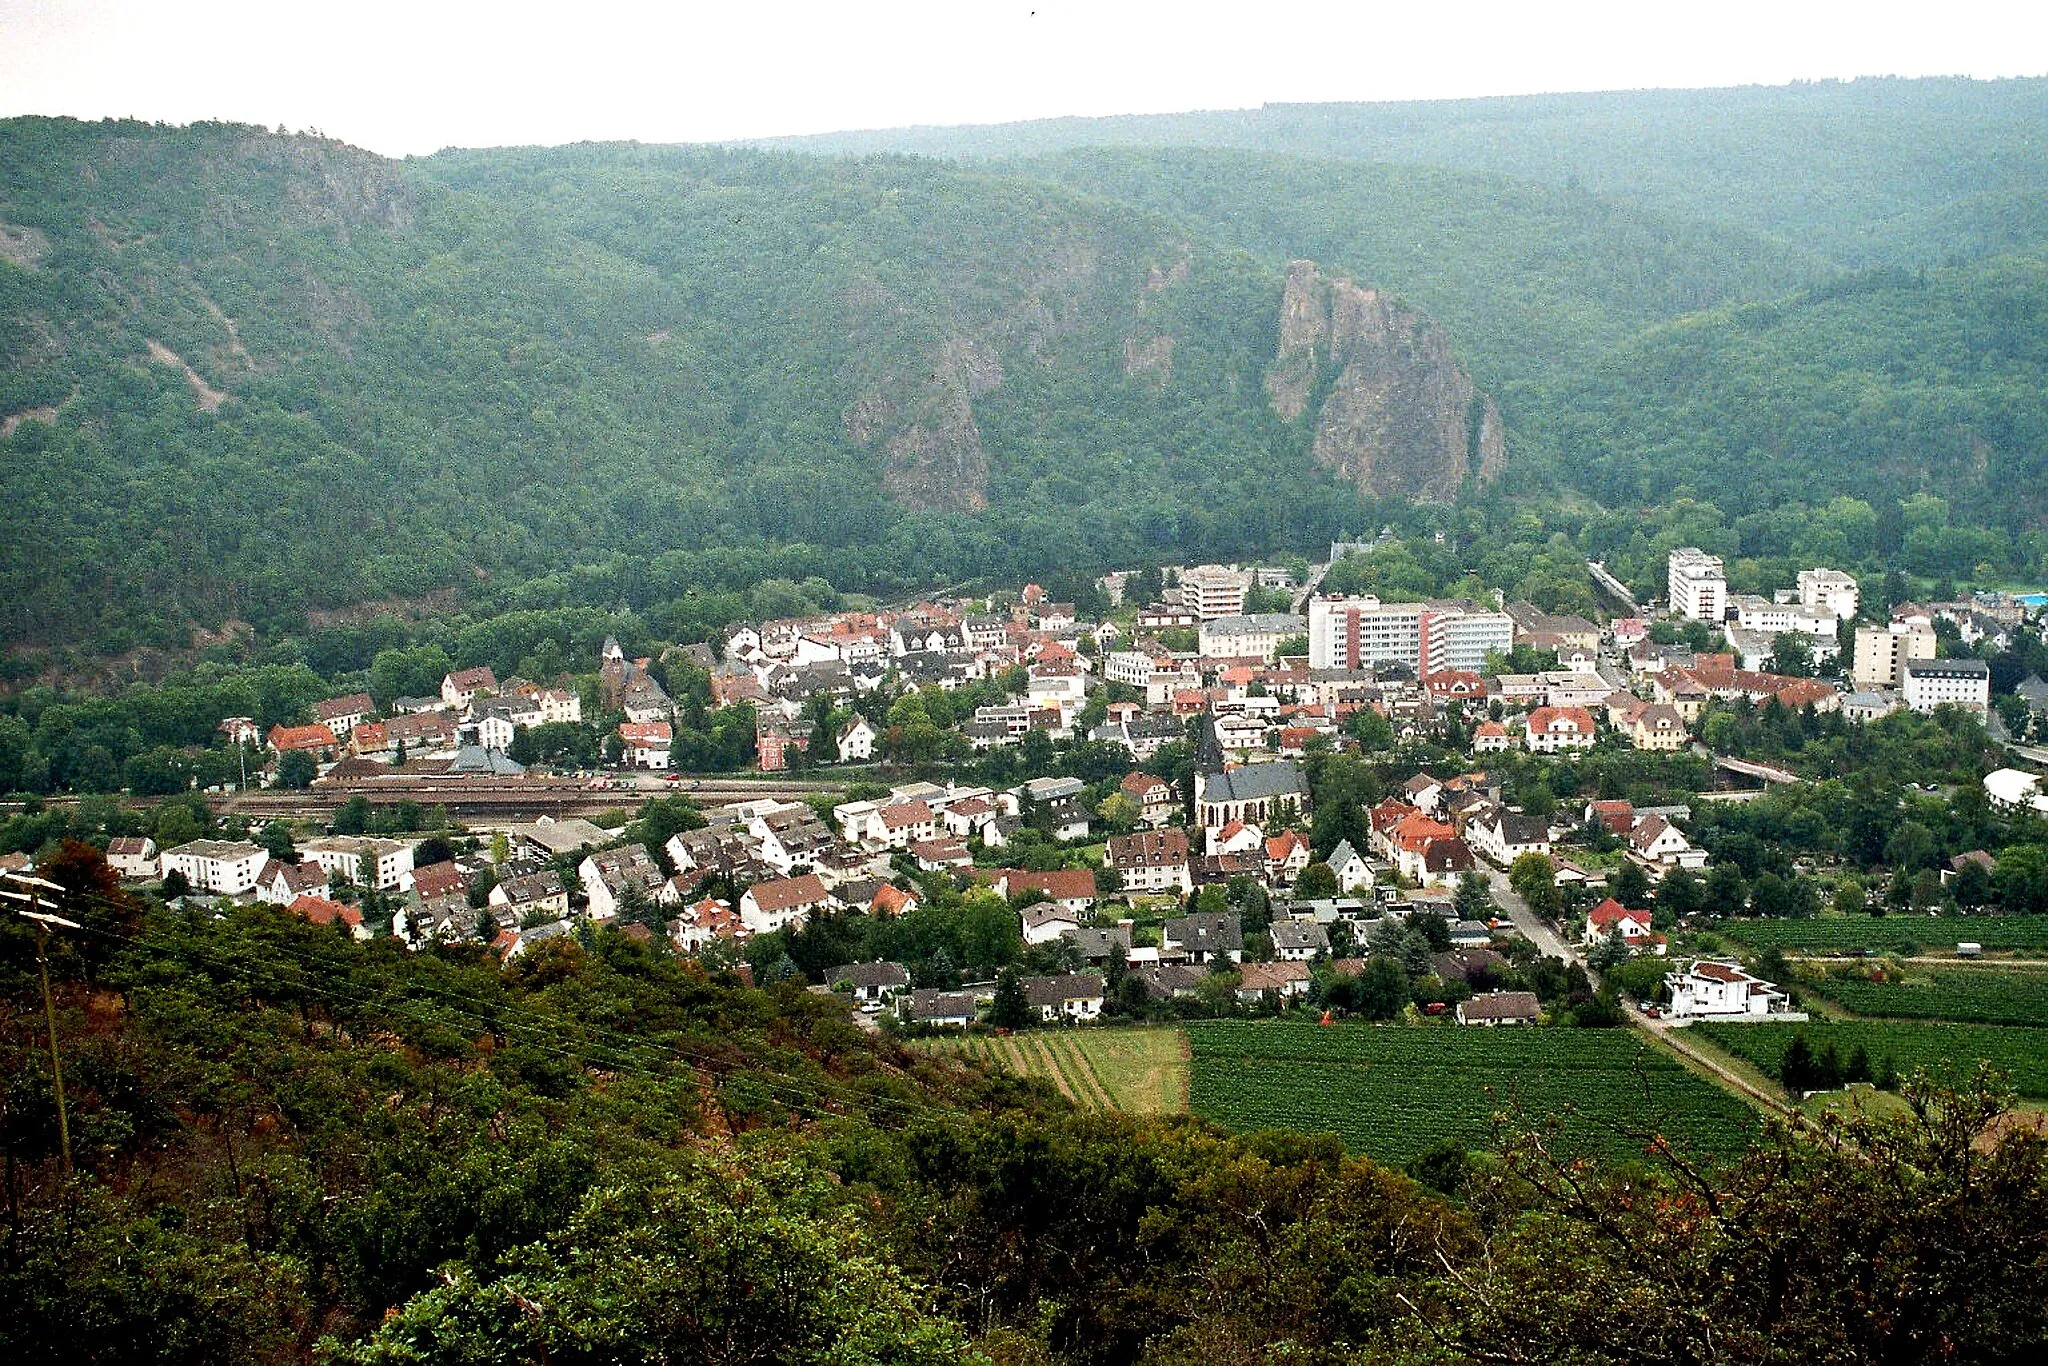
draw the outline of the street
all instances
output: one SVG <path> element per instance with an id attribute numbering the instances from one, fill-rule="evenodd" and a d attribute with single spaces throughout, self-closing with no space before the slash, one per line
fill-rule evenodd
<path id="1" fill-rule="evenodd" d="M 1558 957 L 1569 963 L 1582 961 L 1578 950 L 1564 941 L 1554 930 L 1535 916 L 1509 882 L 1506 873 L 1481 862 L 1481 866 L 1490 881 L 1495 902 L 1503 909 L 1519 931 L 1544 954 Z"/>

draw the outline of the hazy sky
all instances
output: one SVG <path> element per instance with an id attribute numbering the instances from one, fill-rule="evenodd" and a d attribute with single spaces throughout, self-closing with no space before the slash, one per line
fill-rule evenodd
<path id="1" fill-rule="evenodd" d="M 1240 4 L 962 0 L 951 3 L 617 3 L 605 0 L 543 4 L 368 0 L 0 0 L 0 112 L 137 117 L 182 122 L 209 117 L 318 130 L 391 155 L 451 146 L 612 139 L 692 141 L 921 123 L 989 122 L 1032 117 L 1246 107 L 1272 101 L 1400 99 L 1596 89 L 1725 85 L 1872 74 L 1993 76 L 2048 73 L 2048 4 L 2018 0 L 1906 4 L 1640 0 L 1625 4 L 1419 0 Z"/>

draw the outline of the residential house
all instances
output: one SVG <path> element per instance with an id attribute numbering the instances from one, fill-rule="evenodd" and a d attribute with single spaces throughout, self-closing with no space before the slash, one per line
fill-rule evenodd
<path id="1" fill-rule="evenodd" d="M 668 922 L 666 927 L 672 942 L 683 952 L 693 952 L 719 940 L 741 941 L 752 936 L 739 915 L 728 901 L 706 897 L 685 906 L 676 918 Z"/>
<path id="2" fill-rule="evenodd" d="M 1082 964 L 1092 968 L 1104 968 L 1112 961 L 1127 962 L 1132 948 L 1132 934 L 1128 923 L 1109 928 L 1080 927 L 1063 932 L 1063 937 L 1074 943 Z"/>
<path id="3" fill-rule="evenodd" d="M 497 681 L 493 672 L 488 666 L 447 673 L 442 682 L 441 695 L 445 704 L 458 710 L 467 708 L 477 696 L 497 692 Z"/>
<path id="4" fill-rule="evenodd" d="M 963 1028 L 974 1022 L 978 1012 L 978 1004 L 974 992 L 917 989 L 897 997 L 898 1017 L 909 1023 L 948 1028 Z"/>
<path id="5" fill-rule="evenodd" d="M 1048 976 L 1025 977 L 1021 982 L 1027 1001 L 1045 1022 L 1093 1020 L 1099 1018 L 1103 1009 L 1105 980 L 1102 975 L 1094 972 L 1083 972 Z"/>
<path id="6" fill-rule="evenodd" d="M 1535 1025 L 1539 1020 L 1540 1004 L 1535 993 L 1523 991 L 1490 991 L 1459 1002 L 1456 1008 L 1456 1018 L 1460 1024 L 1490 1027 L 1500 1025 Z"/>
<path id="7" fill-rule="evenodd" d="M 1078 913 L 1057 902 L 1051 901 L 1035 901 L 1020 908 L 1019 914 L 1022 940 L 1028 945 L 1054 942 L 1081 928 Z"/>
<path id="8" fill-rule="evenodd" d="M 1635 749 L 1672 753 L 1682 749 L 1690 742 L 1686 724 L 1674 706 L 1663 704 L 1649 704 L 1631 710 L 1624 722 L 1624 727 Z"/>
<path id="9" fill-rule="evenodd" d="M 1089 834 L 1091 827 L 1090 814 L 1084 801 L 1076 797 L 1066 797 L 1045 804 L 1044 813 L 1050 837 L 1058 841 L 1084 840 Z"/>
<path id="10" fill-rule="evenodd" d="M 1296 832 L 1286 831 L 1278 835 L 1265 838 L 1263 851 L 1269 879 L 1275 886 L 1291 886 L 1310 862 L 1311 852 L 1308 841 Z"/>
<path id="11" fill-rule="evenodd" d="M 1275 920 L 1270 928 L 1274 956 L 1277 960 L 1307 962 L 1330 952 L 1330 944 L 1327 933 L 1322 926 L 1313 921 Z"/>
<path id="12" fill-rule="evenodd" d="M 1531 711 L 1526 722 L 1525 745 L 1530 752 L 1553 753 L 1590 748 L 1596 740 L 1596 724 L 1591 713 L 1582 707 L 1556 707 L 1544 706 Z"/>
<path id="13" fill-rule="evenodd" d="M 1187 962 L 1198 965 L 1225 959 L 1233 963 L 1241 963 L 1243 956 L 1242 922 L 1239 914 L 1227 913 L 1198 913 L 1165 921 L 1162 930 L 1162 951 L 1175 952 Z"/>
<path id="14" fill-rule="evenodd" d="M 1337 880 L 1340 892 L 1347 894 L 1372 886 L 1374 879 L 1370 864 L 1346 839 L 1341 841 L 1331 852 L 1327 862 Z"/>
<path id="15" fill-rule="evenodd" d="M 1239 1000 L 1246 1003 L 1256 1003 L 1266 993 L 1272 993 L 1282 1000 L 1306 995 L 1311 984 L 1311 972 L 1307 963 L 1298 961 L 1245 963 L 1239 968 L 1240 979 L 1235 992 Z"/>
<path id="16" fill-rule="evenodd" d="M 1488 720 L 1481 723 L 1474 729 L 1472 747 L 1475 754 L 1507 751 L 1513 747 L 1514 742 L 1505 725 L 1499 721 Z"/>
<path id="17" fill-rule="evenodd" d="M 370 934 L 357 907 L 310 894 L 297 897 L 287 907 L 291 914 L 317 925 L 342 924 L 355 939 L 368 939 Z"/>
<path id="18" fill-rule="evenodd" d="M 1142 772 L 1132 772 L 1120 782 L 1119 791 L 1139 807 L 1141 821 L 1146 825 L 1161 826 L 1168 824 L 1176 813 L 1178 806 L 1171 786 L 1162 779 Z"/>
<path id="19" fill-rule="evenodd" d="M 558 919 L 569 914 L 569 898 L 559 875 L 551 867 L 543 869 L 502 879 L 488 893 L 488 903 L 495 913 L 517 924 L 539 918 Z"/>
<path id="20" fill-rule="evenodd" d="M 1185 830 L 1166 829 L 1140 832 L 1110 838 L 1105 848 L 1104 863 L 1120 875 L 1124 892 L 1152 894 L 1169 892 L 1183 895 L 1192 890 L 1189 841 Z"/>
<path id="21" fill-rule="evenodd" d="M 636 890 L 653 903 L 665 881 L 665 876 L 644 846 L 635 843 L 585 856 L 577 870 L 587 899 L 587 910 L 591 919 L 601 921 L 616 917 L 629 892 Z"/>
<path id="22" fill-rule="evenodd" d="M 826 974 L 826 984 L 836 989 L 844 982 L 852 998 L 857 1003 L 882 1002 L 910 989 L 911 978 L 906 966 L 895 962 L 875 961 L 835 967 Z"/>
<path id="23" fill-rule="evenodd" d="M 964 842 L 956 838 L 946 837 L 914 842 L 910 847 L 909 853 L 921 869 L 932 872 L 973 868 L 973 857 Z"/>
<path id="24" fill-rule="evenodd" d="M 1031 892 L 1055 903 L 1078 923 L 1078 919 L 1095 901 L 1097 894 L 1093 870 L 1070 869 L 1042 872 L 1012 869 L 997 871 L 993 884 L 996 894 L 1012 899 L 1026 892 Z"/>
<path id="25" fill-rule="evenodd" d="M 303 726 L 273 726 L 266 738 L 266 745 L 276 753 L 303 752 L 319 757 L 333 757 L 339 748 L 339 740 L 332 730 L 323 723 Z"/>
<path id="26" fill-rule="evenodd" d="M 1265 838 L 1263 831 L 1257 826 L 1238 820 L 1233 820 L 1219 829 L 1208 830 L 1205 835 L 1205 853 L 1212 855 L 1244 855 L 1262 858 Z"/>
<path id="27" fill-rule="evenodd" d="M 316 861 L 310 860 L 295 864 L 270 859 L 259 872 L 254 889 L 258 902 L 289 907 L 301 896 L 327 897 L 331 889 L 331 880 L 328 870 Z"/>
<path id="28" fill-rule="evenodd" d="M 1548 821 L 1510 808 L 1494 808 L 1484 816 L 1470 821 L 1465 826 L 1465 838 L 1472 849 L 1501 867 L 1507 867 L 1524 853 L 1550 854 L 1551 845 Z"/>
<path id="29" fill-rule="evenodd" d="M 136 837 L 115 837 L 110 840 L 106 852 L 107 862 L 120 877 L 129 880 L 144 880 L 158 876 L 160 869 L 159 850 L 154 840 L 148 836 Z"/>
<path id="30" fill-rule="evenodd" d="M 1705 866 L 1707 859 L 1706 851 L 1695 848 L 1678 828 L 1660 815 L 1646 812 L 1636 818 L 1627 836 L 1630 854 L 1659 870 L 1668 870 L 1675 867 L 1700 868 Z"/>
<path id="31" fill-rule="evenodd" d="M 1669 1016 L 1674 1020 L 1762 1018 L 1790 1010 L 1789 996 L 1773 984 L 1750 973 L 1734 962 L 1703 960 L 1666 976 L 1670 999 Z"/>
<path id="32" fill-rule="evenodd" d="M 1661 956 L 1666 950 L 1665 938 L 1654 931 L 1651 911 L 1624 907 L 1611 896 L 1588 911 L 1581 943 L 1590 948 L 1597 945 L 1610 934 L 1617 934 L 1632 951 L 1651 951 Z"/>
<path id="33" fill-rule="evenodd" d="M 335 737 L 347 737 L 356 725 L 368 718 L 374 711 L 374 702 L 367 693 L 358 693 L 317 702 L 312 709 L 315 722 L 325 725 Z"/>
<path id="34" fill-rule="evenodd" d="M 837 751 L 840 762 L 866 762 L 873 759 L 878 737 L 874 729 L 864 717 L 857 716 L 837 736 Z"/>
<path id="35" fill-rule="evenodd" d="M 412 889 L 413 846 L 404 842 L 385 838 L 337 835 L 321 837 L 307 842 L 300 847 L 302 857 L 317 861 L 331 875 L 360 885 L 368 872 L 377 890 L 386 891 Z"/>
<path id="36" fill-rule="evenodd" d="M 791 878 L 757 882 L 742 896 L 739 908 L 742 922 L 753 933 L 767 933 L 787 927 L 800 929 L 809 916 L 829 909 L 836 903 L 816 873 L 809 873 Z"/>
<path id="37" fill-rule="evenodd" d="M 250 842 L 201 839 L 163 851 L 160 857 L 160 875 L 167 877 L 174 872 L 181 873 L 193 890 L 231 896 L 252 891 L 269 856 L 263 848 Z"/>

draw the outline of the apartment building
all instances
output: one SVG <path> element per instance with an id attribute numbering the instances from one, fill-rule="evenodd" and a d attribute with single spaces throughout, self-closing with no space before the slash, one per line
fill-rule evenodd
<path id="1" fill-rule="evenodd" d="M 1908 707 L 1917 712 L 1931 712 L 1939 705 L 1950 704 L 1967 708 L 1982 716 L 1988 711 L 1990 684 L 1989 664 L 1979 659 L 1910 660 L 1902 666 L 1902 694 Z"/>
<path id="2" fill-rule="evenodd" d="M 1182 604 L 1203 622 L 1243 615 L 1247 592 L 1247 577 L 1241 570 L 1219 565 L 1204 565 L 1182 571 L 1179 580 Z"/>
<path id="3" fill-rule="evenodd" d="M 1728 594 L 1724 563 L 1721 557 L 1708 554 L 1696 547 L 1686 547 L 1670 552 L 1667 574 L 1668 600 L 1671 611 L 1693 620 L 1719 624 L 1725 616 Z"/>
<path id="4" fill-rule="evenodd" d="M 1904 666 L 1909 663 L 1934 659 L 1936 652 L 1936 636 L 1931 626 L 1921 622 L 1894 622 L 1885 627 L 1861 627 L 1856 630 L 1851 672 L 1852 683 L 1859 689 L 1898 689 L 1902 686 Z"/>
<path id="5" fill-rule="evenodd" d="M 1860 589 L 1855 577 L 1842 572 L 1819 567 L 1801 571 L 1796 577 L 1798 603 L 1811 613 L 1831 615 L 1839 621 L 1853 619 L 1860 607 Z"/>
<path id="6" fill-rule="evenodd" d="M 1355 597 L 1325 596 L 1311 600 L 1308 613 L 1309 659 L 1311 669 L 1366 669 L 1376 664 L 1401 663 L 1424 675 L 1449 670 L 1480 672 L 1490 651 L 1506 653 L 1512 649 L 1515 623 L 1506 613 L 1483 611 L 1464 601 L 1383 602 L 1373 595 Z"/>

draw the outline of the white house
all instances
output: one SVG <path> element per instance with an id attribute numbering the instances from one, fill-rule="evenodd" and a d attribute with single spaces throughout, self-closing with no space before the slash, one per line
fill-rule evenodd
<path id="1" fill-rule="evenodd" d="M 1750 974 L 1735 963 L 1708 960 L 1694 963 L 1690 969 L 1669 974 L 1665 980 L 1671 996 L 1670 1015 L 1674 1020 L 1758 1018 L 1787 1011 L 1790 997 L 1772 984 Z"/>
<path id="2" fill-rule="evenodd" d="M 201 839 L 164 851 L 161 856 L 160 874 L 167 877 L 174 871 L 182 874 L 193 889 L 225 895 L 235 895 L 252 890 L 269 855 L 262 847 L 245 841 L 224 841 Z"/>
<path id="3" fill-rule="evenodd" d="M 1042 1020 L 1049 1022 L 1064 1020 L 1091 1020 L 1100 1017 L 1104 1001 L 1104 977 L 1093 972 L 1023 978 L 1022 983 L 1027 1001 L 1038 1011 Z"/>
<path id="4" fill-rule="evenodd" d="M 630 889 L 637 888 L 652 902 L 658 894 L 665 879 L 658 866 L 642 845 L 632 844 L 586 856 L 577 869 L 588 903 L 588 914 L 594 921 L 614 918 Z"/>
<path id="5" fill-rule="evenodd" d="M 143 837 L 116 837 L 110 840 L 106 853 L 107 861 L 117 874 L 125 879 L 138 880 L 150 878 L 158 875 L 160 864 L 158 847 L 152 838 Z"/>
<path id="6" fill-rule="evenodd" d="M 1332 850 L 1327 862 L 1336 877 L 1340 891 L 1346 894 L 1371 886 L 1374 880 L 1370 864 L 1347 840 L 1343 840 Z"/>
<path id="7" fill-rule="evenodd" d="M 815 872 L 796 877 L 755 883 L 741 898 L 739 911 L 746 928 L 755 933 L 764 933 L 788 927 L 800 928 L 811 914 L 830 908 L 835 902 Z"/>
<path id="8" fill-rule="evenodd" d="M 356 836 L 326 836 L 308 842 L 300 848 L 302 858 L 319 863 L 330 876 L 361 883 L 365 856 L 371 861 L 377 890 L 411 890 L 414 847 L 401 841 L 381 838 Z"/>
<path id="9" fill-rule="evenodd" d="M 877 737 L 874 729 L 865 718 L 858 716 L 842 730 L 837 738 L 838 757 L 843 762 L 864 762 L 873 759 Z"/>

